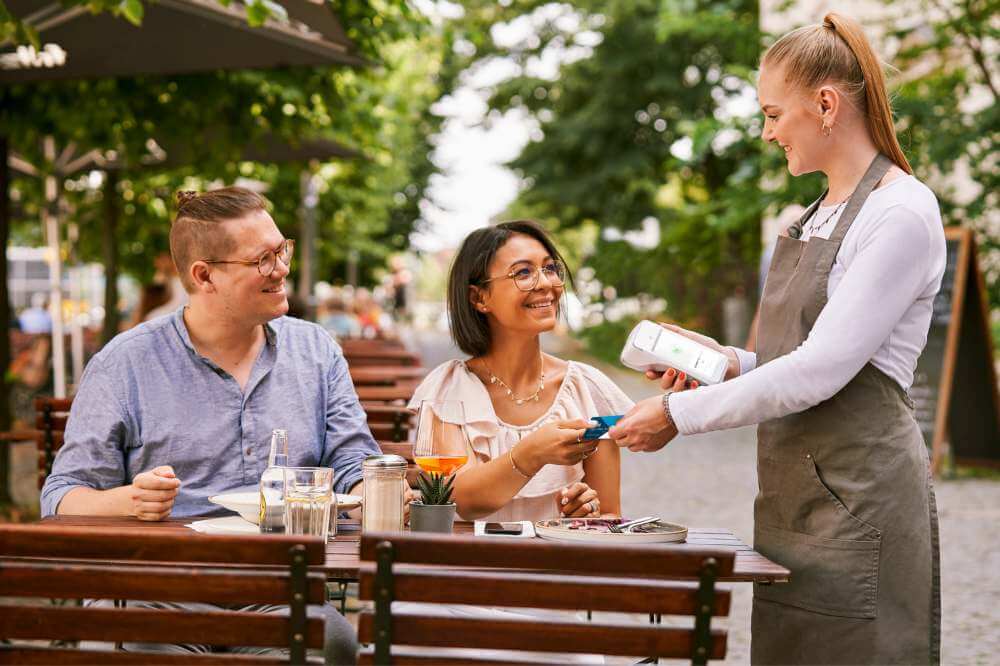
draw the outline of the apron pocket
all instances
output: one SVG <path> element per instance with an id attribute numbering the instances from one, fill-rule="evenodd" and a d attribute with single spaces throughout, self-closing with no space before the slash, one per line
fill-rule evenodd
<path id="1" fill-rule="evenodd" d="M 780 603 L 820 613 L 842 617 L 872 619 L 876 618 L 880 537 L 869 540 L 849 540 L 824 538 L 767 526 L 757 526 L 755 549 L 766 557 L 791 570 L 790 582 L 767 585 L 755 585 L 755 596 L 759 599 Z"/>
<path id="2" fill-rule="evenodd" d="M 870 523 L 860 518 L 851 511 L 840 497 L 823 477 L 823 476 L 813 457 L 811 456 L 807 458 L 807 466 L 811 470 L 813 478 L 818 485 L 837 509 L 848 521 L 854 523 L 862 532 L 866 536 L 873 538 L 878 538 L 881 534 L 880 530 Z M 845 536 L 838 533 L 836 536 Z"/>

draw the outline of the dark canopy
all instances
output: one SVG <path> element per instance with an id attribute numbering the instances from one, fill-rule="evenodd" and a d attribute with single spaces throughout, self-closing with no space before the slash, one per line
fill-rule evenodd
<path id="1" fill-rule="evenodd" d="M 188 73 L 211 70 L 260 69 L 300 65 L 363 64 L 362 60 L 351 52 L 351 44 L 325 0 L 282 0 L 288 19 L 273 17 L 257 28 L 248 25 L 244 6 L 236 0 L 226 8 L 216 0 L 160 0 L 145 4 L 145 14 L 141 28 L 108 13 L 93 15 L 83 6 L 66 8 L 54 0 L 5 0 L 10 13 L 37 29 L 42 47 L 40 52 L 29 46 L 0 48 L 0 83 L 160 74 Z"/>

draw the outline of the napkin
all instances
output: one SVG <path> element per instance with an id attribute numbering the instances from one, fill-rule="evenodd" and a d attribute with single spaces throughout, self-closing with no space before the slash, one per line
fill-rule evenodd
<path id="1" fill-rule="evenodd" d="M 188 527 L 198 532 L 209 534 L 259 534 L 259 527 L 237 515 L 196 521 L 186 525 Z"/>

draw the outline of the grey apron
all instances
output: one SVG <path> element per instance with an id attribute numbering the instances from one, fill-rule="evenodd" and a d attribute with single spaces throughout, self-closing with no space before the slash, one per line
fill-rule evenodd
<path id="1" fill-rule="evenodd" d="M 927 451 L 913 414 L 913 404 L 900 385 L 869 363 L 835 396 L 805 411 L 762 423 L 758 428 L 758 494 L 755 504 L 755 550 L 791 569 L 790 583 L 754 586 L 751 661 L 756 664 L 923 664 L 939 662 L 940 611 L 937 519 Z M 779 236 L 761 304 L 758 361 L 759 365 L 792 352 L 806 339 L 827 301 L 828 276 L 844 237 L 867 197 L 892 165 L 886 156 L 877 156 L 850 198 L 829 240 L 813 236 L 806 243 L 787 236 Z M 810 219 L 823 197 L 805 212 L 798 225 Z"/>

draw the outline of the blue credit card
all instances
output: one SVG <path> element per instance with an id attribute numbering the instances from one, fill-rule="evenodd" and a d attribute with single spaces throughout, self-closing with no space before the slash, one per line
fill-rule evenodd
<path id="1" fill-rule="evenodd" d="M 596 426 L 586 429 L 583 435 L 583 440 L 589 440 L 598 439 L 605 435 L 613 425 L 614 426 L 624 415 L 611 415 L 609 416 L 596 416 L 591 418 L 591 421 L 596 423 Z"/>

